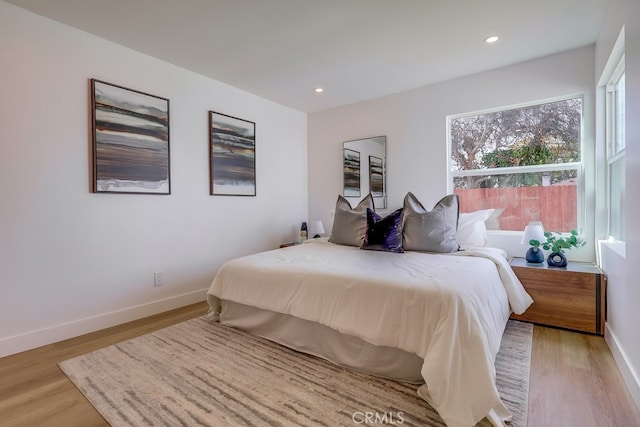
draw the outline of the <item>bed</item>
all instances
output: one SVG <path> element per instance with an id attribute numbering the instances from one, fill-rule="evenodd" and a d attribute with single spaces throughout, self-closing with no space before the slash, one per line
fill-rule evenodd
<path id="1" fill-rule="evenodd" d="M 422 251 L 399 251 L 361 250 L 361 246 L 335 243 L 324 239 L 312 239 L 301 245 L 245 256 L 226 262 L 217 273 L 207 293 L 210 319 L 244 329 L 292 348 L 322 357 L 336 363 L 381 376 L 419 383 L 418 394 L 436 409 L 449 427 L 472 426 L 486 416 L 497 426 L 510 418 L 510 413 L 501 400 L 495 384 L 495 359 L 510 313 L 523 313 L 532 301 L 510 268 L 504 251 L 495 248 L 477 247 L 446 253 L 430 253 Z"/>

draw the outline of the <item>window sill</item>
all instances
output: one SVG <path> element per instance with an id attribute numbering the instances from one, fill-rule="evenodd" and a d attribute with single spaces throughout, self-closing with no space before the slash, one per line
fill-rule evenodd
<path id="1" fill-rule="evenodd" d="M 602 249 L 606 248 L 613 252 L 619 256 L 624 259 L 626 258 L 626 242 L 611 238 L 604 240 L 597 240 L 598 264 L 602 266 Z"/>

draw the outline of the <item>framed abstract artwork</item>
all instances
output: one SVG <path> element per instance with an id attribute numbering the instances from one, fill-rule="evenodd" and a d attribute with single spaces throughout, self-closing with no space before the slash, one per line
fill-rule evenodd
<path id="1" fill-rule="evenodd" d="M 384 194 L 384 190 L 383 159 L 375 156 L 369 155 L 369 185 L 370 191 L 373 197 L 382 197 Z"/>
<path id="2" fill-rule="evenodd" d="M 215 112 L 209 111 L 210 190 L 210 195 L 223 195 L 256 196 L 255 142 L 255 123 L 250 121 Z"/>
<path id="3" fill-rule="evenodd" d="M 361 193 L 360 184 L 360 152 L 347 148 L 343 148 L 343 179 L 344 183 L 343 188 L 344 197 L 360 197 Z"/>
<path id="4" fill-rule="evenodd" d="M 91 79 L 93 141 L 93 192 L 102 193 L 170 194 L 169 118 L 169 100 L 167 99 L 98 80 Z"/>

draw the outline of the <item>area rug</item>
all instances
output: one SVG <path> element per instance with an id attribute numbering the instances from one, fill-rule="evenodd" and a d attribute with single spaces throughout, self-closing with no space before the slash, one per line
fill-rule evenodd
<path id="1" fill-rule="evenodd" d="M 375 377 L 337 366 L 322 359 L 300 353 L 242 331 L 200 317 L 62 362 L 58 365 L 92 404 L 112 426 L 352 426 L 360 424 L 379 424 L 413 426 L 445 426 L 438 413 L 416 394 L 416 385 Z M 523 322 L 509 321 L 496 362 L 498 391 L 513 414 L 512 427 L 526 427 L 532 325 Z"/>

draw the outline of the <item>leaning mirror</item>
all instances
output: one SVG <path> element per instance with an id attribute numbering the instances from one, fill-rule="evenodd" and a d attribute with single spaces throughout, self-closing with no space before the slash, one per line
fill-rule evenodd
<path id="1" fill-rule="evenodd" d="M 354 206 L 371 191 L 376 209 L 386 209 L 386 136 L 374 137 L 344 142 L 343 147 L 343 195 Z"/>

